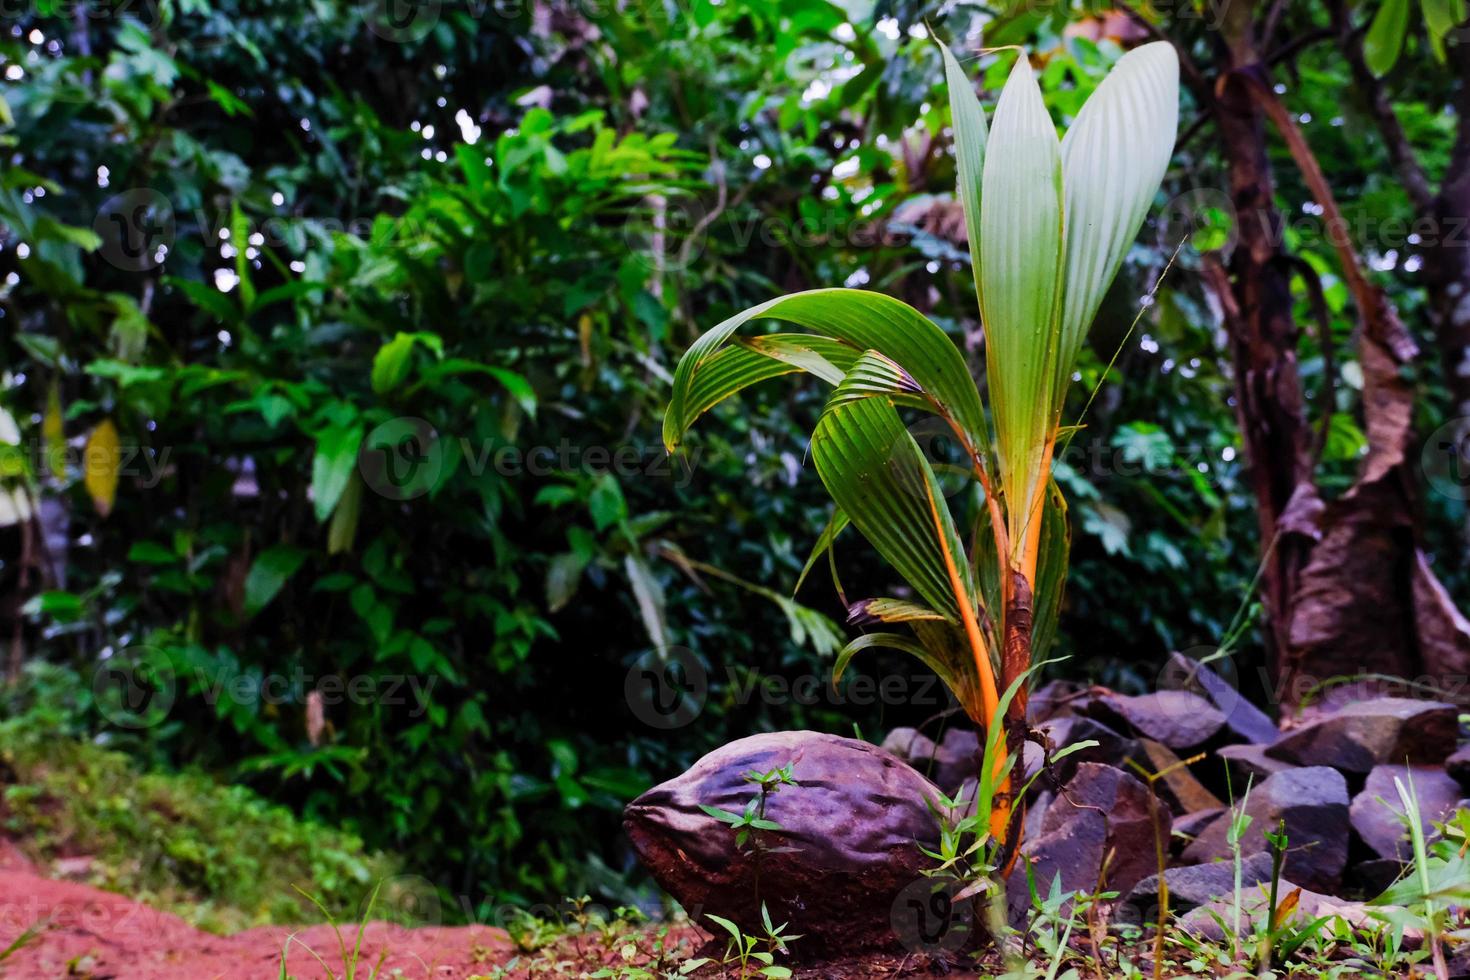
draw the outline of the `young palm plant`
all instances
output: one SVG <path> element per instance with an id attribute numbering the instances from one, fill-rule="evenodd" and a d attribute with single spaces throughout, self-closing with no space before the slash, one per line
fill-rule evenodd
<path id="1" fill-rule="evenodd" d="M 662 437 L 672 453 L 698 416 L 746 386 L 781 375 L 806 372 L 834 387 L 811 438 L 811 456 L 836 508 L 806 567 L 851 523 L 909 584 L 912 597 L 867 599 L 850 605 L 853 622 L 907 625 L 912 635 L 880 631 L 859 636 L 838 655 L 837 677 L 860 650 L 879 645 L 911 653 L 940 675 L 972 720 L 1010 749 L 980 781 L 994 790 L 989 832 L 1014 855 L 1021 821 L 1011 819 L 1010 768 L 1025 732 L 1025 677 L 1054 634 L 1068 558 L 1069 536 L 1065 502 L 1050 474 L 1063 405 L 1081 343 L 1156 194 L 1172 152 L 1177 129 L 1178 63 L 1171 45 L 1160 41 L 1126 53 L 1085 104 L 1060 142 L 1027 58 L 1021 55 L 1003 87 L 990 129 L 971 83 L 948 48 L 940 44 L 950 98 L 959 184 L 984 335 L 989 415 L 962 352 L 935 323 L 897 299 L 862 289 L 818 289 L 775 298 L 721 322 L 694 342 L 677 367 Z M 936 415 L 962 448 L 979 500 L 966 548 L 933 468 L 904 422 L 899 409 Z M 800 331 L 738 337 L 741 326 L 756 320 L 782 320 Z"/>

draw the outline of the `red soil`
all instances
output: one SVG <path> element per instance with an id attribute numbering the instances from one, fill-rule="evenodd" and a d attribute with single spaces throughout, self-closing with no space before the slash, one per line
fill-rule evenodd
<path id="1" fill-rule="evenodd" d="M 278 926 L 261 927 L 224 937 L 201 932 L 174 916 L 88 886 L 42 878 L 28 869 L 0 844 L 0 951 L 37 922 L 46 922 L 40 935 L 0 964 L 0 976 L 8 980 L 55 980 L 62 977 L 133 980 L 275 980 L 280 976 L 281 953 L 288 943 L 288 973 L 297 980 L 319 980 L 330 976 L 311 954 L 318 955 L 336 977 L 345 974 L 337 937 L 329 926 L 311 926 L 298 931 Z M 365 929 L 358 976 L 366 976 L 383 951 L 387 953 L 380 976 L 392 976 L 397 967 L 405 980 L 457 980 L 490 972 L 493 964 L 506 960 L 510 944 L 503 930 L 482 926 L 409 929 L 375 921 Z M 350 954 L 357 930 L 343 930 Z"/>
<path id="2" fill-rule="evenodd" d="M 337 936 L 329 926 L 289 927 L 267 925 L 225 937 L 204 933 L 177 917 L 91 886 L 45 878 L 7 841 L 0 836 L 0 952 L 38 922 L 44 924 L 37 936 L 0 964 L 0 980 L 279 980 L 283 948 L 288 953 L 287 970 L 292 980 L 323 980 L 346 975 Z M 487 975 L 516 956 L 506 932 L 489 926 L 407 928 L 374 921 L 365 929 L 357 976 L 368 977 L 379 956 L 387 953 L 378 976 L 415 980 L 458 980 Z M 884 955 L 797 968 L 799 980 L 865 980 L 935 976 L 934 964 L 919 958 Z M 601 966 L 621 962 L 618 947 L 603 949 L 595 943 L 565 940 L 537 956 L 562 961 L 560 975 L 587 975 Z M 687 924 L 674 928 L 668 939 L 690 953 L 706 942 L 704 934 Z M 350 953 L 357 934 L 355 923 L 342 931 Z M 518 978 L 530 975 L 528 956 L 511 973 Z M 701 954 L 717 956 L 722 943 L 710 943 Z"/>

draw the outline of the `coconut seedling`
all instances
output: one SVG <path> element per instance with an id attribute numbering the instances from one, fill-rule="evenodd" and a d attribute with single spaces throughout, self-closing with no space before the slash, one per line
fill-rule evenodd
<path id="1" fill-rule="evenodd" d="M 1060 141 L 1027 57 L 1020 55 L 1000 94 L 990 126 L 965 70 L 941 43 L 952 116 L 958 180 L 984 337 L 985 401 L 958 346 L 929 318 L 897 299 L 873 291 L 833 288 L 789 294 L 752 307 L 711 328 L 690 347 L 677 367 L 662 437 L 672 453 L 697 417 L 750 384 L 803 371 L 833 387 L 811 438 L 811 458 L 836 507 L 808 562 L 808 569 L 848 526 L 854 526 L 910 587 L 903 598 L 867 598 L 850 604 L 850 619 L 886 628 L 859 636 L 837 656 L 835 676 L 863 649 L 882 645 L 912 654 L 937 673 L 972 720 L 1003 750 L 980 768 L 981 798 L 991 797 L 989 832 L 1014 854 L 1021 820 L 1012 820 L 1010 771 L 1025 733 L 1025 679 L 1054 636 L 1068 560 L 1069 534 L 1065 502 L 1051 474 L 1067 391 L 1084 337 L 1157 193 L 1176 141 L 1179 67 L 1173 47 L 1161 41 L 1127 52 L 1095 89 Z M 937 417 L 962 451 L 976 504 L 965 538 L 934 470 L 904 420 L 915 413 Z M 741 327 L 762 320 L 780 321 L 797 329 L 742 337 Z"/>

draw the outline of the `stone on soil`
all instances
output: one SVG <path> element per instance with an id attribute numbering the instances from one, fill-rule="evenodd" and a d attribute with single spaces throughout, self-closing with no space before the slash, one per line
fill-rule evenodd
<path id="1" fill-rule="evenodd" d="M 1270 744 L 1279 737 L 1280 731 L 1271 719 L 1210 667 L 1175 651 L 1170 656 L 1161 679 L 1161 686 L 1190 692 L 1207 699 L 1224 715 L 1226 726 L 1233 734 L 1249 743 Z"/>
<path id="2" fill-rule="evenodd" d="M 1434 836 L 1432 823 L 1443 820 L 1463 803 L 1464 789 L 1439 766 L 1382 765 L 1374 768 L 1368 776 L 1363 790 L 1352 801 L 1350 808 L 1351 822 L 1360 839 L 1381 858 L 1407 862 L 1413 859 L 1407 826 L 1402 817 L 1404 809 L 1395 785 L 1396 778 L 1415 794 L 1421 813 L 1421 826 L 1428 836 Z"/>
<path id="3" fill-rule="evenodd" d="M 1280 821 L 1284 819 L 1289 840 L 1285 866 L 1286 876 L 1308 888 L 1328 892 L 1339 883 L 1346 864 L 1350 831 L 1347 784 L 1342 774 L 1331 768 L 1316 766 L 1288 770 L 1274 774 L 1251 788 L 1244 810 L 1253 820 L 1240 844 L 1243 855 L 1265 852 L 1269 847 L 1264 834 L 1276 832 Z M 1233 811 L 1228 811 L 1213 822 L 1182 852 L 1184 861 L 1200 864 L 1230 858 L 1231 852 L 1227 839 Z"/>
<path id="4" fill-rule="evenodd" d="M 1100 696 L 1086 707 L 1088 713 L 1110 725 L 1128 730 L 1161 743 L 1176 751 L 1186 752 L 1211 740 L 1225 724 L 1225 717 L 1221 711 L 1202 697 L 1182 690 L 1162 690 L 1150 694 L 1131 696 L 1112 694 Z"/>
<path id="5" fill-rule="evenodd" d="M 1170 868 L 1162 875 L 1168 886 L 1170 912 L 1175 916 L 1233 894 L 1234 884 L 1234 865 L 1230 860 L 1204 864 Z M 1118 909 L 1119 921 L 1135 925 L 1157 923 L 1159 908 L 1160 876 L 1156 873 L 1138 882 L 1125 896 Z M 1241 885 L 1246 889 L 1270 878 L 1272 863 L 1270 854 L 1260 853 L 1243 859 L 1241 867 Z"/>
<path id="6" fill-rule="evenodd" d="M 1268 756 L 1301 766 L 1328 766 L 1346 772 L 1366 774 L 1380 764 L 1442 764 L 1454 750 L 1458 732 L 1457 709 L 1451 704 L 1404 698 L 1383 697 L 1351 703 L 1285 734 L 1266 751 Z"/>

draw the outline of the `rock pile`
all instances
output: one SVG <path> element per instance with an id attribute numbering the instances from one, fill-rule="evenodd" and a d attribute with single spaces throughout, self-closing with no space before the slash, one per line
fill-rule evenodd
<path id="1" fill-rule="evenodd" d="M 1346 704 L 1285 732 L 1209 668 L 1176 654 L 1165 673 L 1168 689 L 1135 697 L 1057 682 L 1036 691 L 1030 701 L 1031 726 L 1052 748 L 1095 742 L 1052 765 L 1039 745 L 1029 746 L 1023 767 L 1029 788 L 1021 862 L 1008 884 L 1013 913 L 1028 904 L 1026 864 L 1043 893 L 1059 878 L 1063 891 L 1118 891 L 1117 917 L 1144 925 L 1158 916 L 1160 844 L 1166 855 L 1171 909 L 1183 926 L 1209 932 L 1217 921 L 1209 912 L 1235 889 L 1231 826 L 1242 811 L 1251 823 L 1241 840 L 1243 889 L 1255 895 L 1272 872 L 1267 834 L 1283 827 L 1288 839 L 1282 887 L 1302 888 L 1301 907 L 1357 912 L 1347 898 L 1375 894 L 1398 875 L 1411 855 L 1394 780 L 1414 788 L 1428 834 L 1470 796 L 1470 748 L 1457 750 L 1458 713 L 1449 703 L 1386 697 Z M 809 939 L 798 953 L 817 956 L 879 945 L 915 946 L 901 922 L 907 908 L 927 920 L 939 899 L 923 874 L 940 837 L 940 823 L 972 810 L 980 737 L 968 728 L 952 727 L 933 738 L 912 729 L 894 729 L 881 746 L 803 731 L 741 739 L 707 756 L 683 775 L 647 792 L 627 808 L 626 828 L 640 858 L 660 883 L 697 919 L 712 912 L 759 934 L 761 905 Z M 708 810 L 744 813 L 758 791 L 747 775 L 791 764 L 796 782 L 766 799 L 764 815 L 780 827 L 738 844 L 734 828 Z M 956 813 L 944 810 L 940 796 L 959 802 Z"/>

